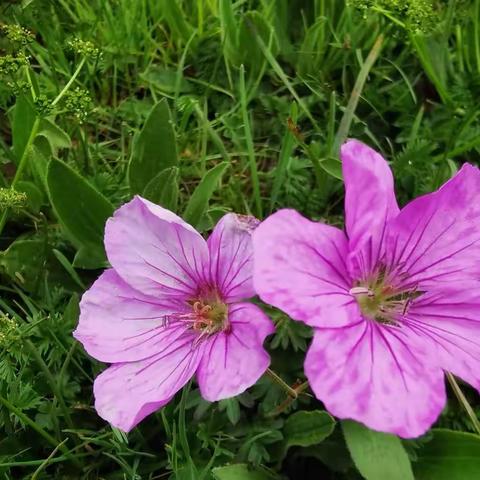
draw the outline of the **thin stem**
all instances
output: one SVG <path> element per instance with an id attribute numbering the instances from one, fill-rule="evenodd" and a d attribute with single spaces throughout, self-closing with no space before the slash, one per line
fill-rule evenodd
<path id="1" fill-rule="evenodd" d="M 272 370 L 269 367 L 266 371 L 266 374 L 276 383 L 286 391 L 288 395 L 294 399 L 298 398 L 298 394 L 297 390 L 291 387 L 279 376 Z"/>
<path id="2" fill-rule="evenodd" d="M 244 66 L 240 65 L 240 99 L 243 123 L 244 125 L 244 133 L 250 166 L 251 181 L 252 181 L 254 196 L 255 200 L 256 212 L 259 218 L 263 218 L 262 209 L 260 187 L 257 168 L 250 121 L 247 102 L 247 96 L 245 86 L 245 73 Z"/>
<path id="3" fill-rule="evenodd" d="M 86 57 L 84 57 L 80 62 L 77 68 L 70 79 L 65 86 L 53 101 L 51 105 L 54 106 L 59 102 L 64 95 L 69 89 L 79 74 L 82 68 L 86 61 Z"/>
<path id="4" fill-rule="evenodd" d="M 274 417 L 280 414 L 286 410 L 296 399 L 290 396 L 289 396 L 271 412 L 266 415 L 268 417 Z M 296 391 L 297 395 L 301 395 L 308 387 L 309 385 L 308 381 L 306 381 L 293 388 Z"/>
<path id="5" fill-rule="evenodd" d="M 480 434 L 480 422 L 478 418 L 463 393 L 460 387 L 454 377 L 451 373 L 447 372 L 446 375 L 449 382 L 456 396 L 460 403 L 463 407 L 468 415 L 474 427 L 478 434 Z"/>
<path id="6" fill-rule="evenodd" d="M 216 145 L 220 152 L 220 154 L 224 160 L 230 163 L 230 158 L 220 137 L 217 133 L 213 128 L 209 121 L 205 116 L 202 110 L 196 101 L 194 107 L 195 112 L 199 119 L 204 125 L 208 132 L 214 144 Z"/>
<path id="7" fill-rule="evenodd" d="M 17 169 L 13 180 L 11 184 L 11 188 L 14 188 L 20 178 L 22 173 L 26 166 L 31 145 L 32 145 L 37 133 L 40 123 L 40 118 L 37 116 L 33 124 L 31 132 L 26 145 L 23 152 Z M 3 231 L 8 217 L 9 211 L 7 207 L 3 212 L 0 221 L 0 236 Z"/>
<path id="8" fill-rule="evenodd" d="M 334 144 L 334 154 L 337 154 L 341 145 L 347 137 L 360 96 L 369 73 L 379 55 L 384 39 L 383 35 L 379 35 L 360 70 L 351 94 L 337 133 Z"/>
<path id="9" fill-rule="evenodd" d="M 76 459 L 72 458 L 69 450 L 65 447 L 64 442 L 60 443 L 46 431 L 32 420 L 20 410 L 0 395 L 0 403 L 21 420 L 21 421 L 29 426 L 40 435 L 49 443 L 55 448 L 59 448 L 65 456 L 76 462 Z"/>
<path id="10" fill-rule="evenodd" d="M 69 440 L 65 439 L 64 441 L 57 445 L 47 458 L 41 464 L 32 475 L 31 480 L 36 480 L 41 472 L 42 472 L 51 461 L 56 454 L 59 449 Z"/>

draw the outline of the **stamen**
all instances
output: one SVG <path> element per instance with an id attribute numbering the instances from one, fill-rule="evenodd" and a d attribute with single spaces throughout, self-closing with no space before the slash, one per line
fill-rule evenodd
<path id="1" fill-rule="evenodd" d="M 194 342 L 195 347 L 200 342 L 212 335 L 222 331 L 228 331 L 230 327 L 228 320 L 228 307 L 216 295 L 206 299 L 200 298 L 189 301 L 188 305 L 191 311 L 186 313 L 174 313 L 166 315 L 162 317 L 162 326 L 167 327 L 174 323 L 183 323 L 187 329 L 198 334 Z"/>
<path id="2" fill-rule="evenodd" d="M 358 295 L 366 295 L 370 297 L 372 297 L 375 295 L 374 292 L 369 289 L 365 287 L 354 287 L 349 290 L 349 292 L 350 294 L 355 296 Z"/>
<path id="3" fill-rule="evenodd" d="M 416 287 L 406 290 L 395 286 L 391 278 L 390 273 L 386 267 L 382 266 L 367 280 L 363 279 L 359 281 L 357 285 L 351 288 L 349 292 L 356 299 L 361 311 L 364 316 L 384 325 L 401 326 L 401 322 L 407 313 L 413 301 L 424 293 L 419 291 Z"/>

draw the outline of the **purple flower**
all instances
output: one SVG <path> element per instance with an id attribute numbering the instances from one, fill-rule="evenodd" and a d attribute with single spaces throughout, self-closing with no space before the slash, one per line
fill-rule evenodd
<path id="1" fill-rule="evenodd" d="M 346 233 L 336 228 L 307 220 L 293 210 L 282 210 L 269 217 L 254 233 L 254 281 L 257 292 L 263 300 L 283 310 L 292 317 L 314 327 L 314 338 L 305 360 L 305 371 L 314 393 L 334 415 L 359 421 L 374 429 L 393 433 L 405 437 L 415 437 L 425 432 L 437 418 L 446 402 L 444 371 L 451 372 L 480 390 L 480 186 L 480 170 L 467 164 L 436 192 L 417 198 L 400 210 L 395 199 L 392 174 L 385 160 L 373 150 L 357 141 L 350 140 L 341 149 L 346 192 L 345 199 Z"/>
<path id="2" fill-rule="evenodd" d="M 113 365 L 96 378 L 94 386 L 95 407 L 100 416 L 122 430 L 129 431 L 144 418 L 170 401 L 195 373 L 203 397 L 210 401 L 231 397 L 241 393 L 256 382 L 268 367 L 270 360 L 262 345 L 265 337 L 273 332 L 273 324 L 257 306 L 243 301 L 255 295 L 252 282 L 252 248 L 251 233 L 259 222 L 252 217 L 228 214 L 221 219 L 207 241 L 192 227 L 173 213 L 138 196 L 117 210 L 106 226 L 105 243 L 108 258 L 113 268 L 105 271 L 83 297 L 80 305 L 81 313 L 78 327 L 74 334 L 91 356 Z"/>

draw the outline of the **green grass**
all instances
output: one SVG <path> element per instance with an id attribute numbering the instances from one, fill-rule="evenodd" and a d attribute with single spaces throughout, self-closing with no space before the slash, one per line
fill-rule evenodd
<path id="1" fill-rule="evenodd" d="M 307 394 L 292 402 L 267 377 L 238 398 L 209 405 L 194 384 L 127 436 L 103 423 L 92 407 L 92 381 L 104 367 L 87 356 L 71 335 L 78 319 L 78 299 L 106 265 L 101 242 L 103 224 L 110 211 L 131 198 L 129 162 L 139 151 L 139 134 L 155 104 L 166 98 L 171 120 L 158 120 L 167 131 L 173 127 L 176 147 L 169 148 L 147 136 L 151 159 L 168 168 L 146 191 L 149 197 L 183 214 L 204 233 L 228 210 L 263 217 L 280 207 L 292 207 L 310 217 L 341 225 L 343 194 L 337 148 L 346 137 L 357 137 L 381 151 L 391 162 L 401 203 L 439 187 L 465 161 L 478 164 L 480 148 L 480 1 L 351 1 L 349 6 L 341 0 L 22 0 L 0 4 L 0 25 L 19 25 L 34 35 L 6 27 L 0 36 L 0 187 L 17 191 L 0 190 L 0 292 L 0 478 L 63 479 L 229 479 L 302 478 L 359 479 L 338 427 L 325 443 L 291 447 L 286 455 L 284 422 L 293 411 L 321 409 L 322 405 Z M 274 369 L 288 384 L 304 380 L 301 366 L 311 331 L 273 311 L 278 331 L 268 342 Z M 451 392 L 452 399 L 438 426 L 474 432 L 474 426 Z M 235 477 L 214 469 L 230 462 L 254 465 L 257 471 Z M 415 471 L 416 452 L 426 440 L 405 443 Z M 462 386 L 466 398 L 478 412 L 478 397 Z"/>

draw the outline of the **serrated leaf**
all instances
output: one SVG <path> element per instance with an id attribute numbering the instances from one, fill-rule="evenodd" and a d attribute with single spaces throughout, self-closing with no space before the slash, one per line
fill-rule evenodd
<path id="1" fill-rule="evenodd" d="M 284 437 L 286 444 L 286 448 L 293 446 L 298 446 L 307 447 L 318 444 L 328 437 L 333 431 L 335 427 L 335 421 L 326 411 L 318 410 L 313 411 L 299 411 L 289 416 L 285 423 L 284 430 Z"/>
<path id="2" fill-rule="evenodd" d="M 83 268 L 95 268 L 104 266 L 106 259 L 103 244 L 104 229 L 106 220 L 113 214 L 113 207 L 109 201 L 88 182 L 66 164 L 58 160 L 52 160 L 49 164 L 47 174 L 47 182 L 48 192 L 53 209 L 61 224 L 72 238 L 73 242 L 91 257 L 91 263 Z"/>
<path id="3" fill-rule="evenodd" d="M 413 465 L 414 472 L 416 480 L 467 480 L 480 478 L 480 436 L 475 434 L 444 429 L 432 429 L 433 439 L 427 443 L 417 451 L 418 459 Z"/>
<path id="4" fill-rule="evenodd" d="M 178 182 L 179 169 L 176 167 L 171 167 L 164 170 L 157 175 L 148 183 L 143 192 L 143 197 L 169 210 L 176 211 L 177 207 L 179 189 Z"/>
<path id="5" fill-rule="evenodd" d="M 41 119 L 39 130 L 37 135 L 45 137 L 48 141 L 52 150 L 54 152 L 62 148 L 71 148 L 71 143 L 70 138 L 66 132 L 55 124 L 54 122 L 48 119 Z"/>
<path id="6" fill-rule="evenodd" d="M 235 464 L 214 468 L 212 471 L 213 477 L 217 480 L 274 480 L 279 478 L 278 476 L 267 470 L 261 467 L 251 467 L 246 464 Z"/>
<path id="7" fill-rule="evenodd" d="M 148 116 L 142 129 L 134 141 L 133 149 L 128 168 L 128 176 L 130 188 L 132 194 L 141 194 L 152 179 L 161 172 L 167 168 L 177 166 L 178 162 L 176 142 L 170 111 L 166 99 L 163 99 L 153 107 Z"/>
<path id="8" fill-rule="evenodd" d="M 194 191 L 188 203 L 183 216 L 185 221 L 195 226 L 199 223 L 203 215 L 208 207 L 209 201 L 219 182 L 222 176 L 229 164 L 226 162 L 222 162 L 209 170 Z"/>
<path id="9" fill-rule="evenodd" d="M 353 421 L 342 421 L 342 428 L 349 451 L 356 466 L 363 477 L 367 480 L 414 480 L 413 474 L 409 458 L 399 438 L 393 435 L 370 430 L 365 426 Z"/>

